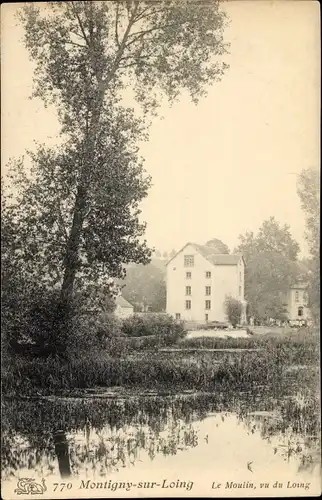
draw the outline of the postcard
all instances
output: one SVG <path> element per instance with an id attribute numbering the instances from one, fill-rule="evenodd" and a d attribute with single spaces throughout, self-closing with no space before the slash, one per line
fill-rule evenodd
<path id="1" fill-rule="evenodd" d="M 320 353 L 320 21 L 318 1 L 115 0 L 87 1 L 4 3 L 1 9 L 2 180 L 1 184 L 2 340 L 2 495 L 5 500 L 108 498 L 194 498 L 308 497 L 321 495 Z"/>

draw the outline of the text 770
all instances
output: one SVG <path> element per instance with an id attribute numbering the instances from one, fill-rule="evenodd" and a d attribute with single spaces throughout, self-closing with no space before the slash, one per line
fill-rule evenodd
<path id="1" fill-rule="evenodd" d="M 53 483 L 54 488 L 54 492 L 58 490 L 59 491 L 64 491 L 62 490 L 66 489 L 70 490 L 72 487 L 72 483 L 65 483 L 61 482 L 63 483 Z"/>

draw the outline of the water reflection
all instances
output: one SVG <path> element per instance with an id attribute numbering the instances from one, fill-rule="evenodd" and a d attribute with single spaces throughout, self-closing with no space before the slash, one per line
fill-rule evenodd
<path id="1" fill-rule="evenodd" d="M 227 395 L 216 395 L 137 399 L 118 401 L 105 401 L 101 399 L 31 401 L 7 400 L 3 402 L 2 463 L 3 479 L 20 475 L 30 470 L 42 477 L 59 475 L 63 478 L 81 475 L 87 477 L 105 477 L 115 472 L 166 458 L 171 468 L 173 461 L 169 458 L 180 454 L 180 465 L 187 450 L 208 450 L 207 454 L 218 455 L 216 447 L 220 447 L 223 460 L 226 453 L 227 460 L 234 460 L 234 438 L 238 444 L 242 439 L 246 449 L 255 437 L 261 440 L 263 449 L 273 457 L 296 465 L 298 472 L 312 472 L 319 462 L 320 435 L 318 398 L 312 395 L 303 402 L 293 398 L 279 400 L 272 398 L 261 399 L 251 394 L 230 395 L 228 404 Z"/>
<path id="2" fill-rule="evenodd" d="M 60 431 L 55 432 L 54 437 L 55 452 L 57 457 L 59 468 L 61 478 L 67 478 L 71 476 L 71 472 L 69 452 L 69 447 L 67 438 L 65 432 L 60 430 Z"/>

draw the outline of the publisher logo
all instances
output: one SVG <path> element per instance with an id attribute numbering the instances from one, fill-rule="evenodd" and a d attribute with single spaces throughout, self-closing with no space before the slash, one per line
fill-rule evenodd
<path id="1" fill-rule="evenodd" d="M 36 483 L 35 479 L 29 478 L 23 478 L 18 480 L 17 487 L 14 491 L 16 494 L 21 495 L 26 495 L 30 494 L 33 495 L 38 494 L 42 494 L 47 490 L 44 479 L 42 479 L 41 483 Z"/>

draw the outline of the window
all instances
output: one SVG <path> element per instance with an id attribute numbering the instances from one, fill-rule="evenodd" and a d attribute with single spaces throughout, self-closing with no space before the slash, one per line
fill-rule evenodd
<path id="1" fill-rule="evenodd" d="M 299 293 L 297 290 L 295 293 L 295 302 L 299 302 Z"/>
<path id="2" fill-rule="evenodd" d="M 239 286 L 239 296 L 241 296 L 242 292 L 242 288 L 243 287 Z"/>
<path id="3" fill-rule="evenodd" d="M 308 296 L 307 292 L 304 292 L 303 295 L 303 299 L 304 305 L 307 305 L 308 303 Z"/>
<path id="4" fill-rule="evenodd" d="M 211 278 L 211 272 L 209 271 L 206 272 L 206 277 L 207 279 Z"/>
<path id="5" fill-rule="evenodd" d="M 239 276 L 240 282 L 242 279 L 242 274 L 240 271 Z"/>
<path id="6" fill-rule="evenodd" d="M 181 316 L 181 314 L 180 313 L 176 313 L 175 318 L 177 319 L 175 320 L 180 320 Z"/>
<path id="7" fill-rule="evenodd" d="M 205 317 L 205 321 L 208 322 L 208 318 L 209 316 L 206 312 Z"/>
<path id="8" fill-rule="evenodd" d="M 206 286 L 205 289 L 205 294 L 208 296 L 212 295 L 211 294 L 211 286 Z"/>
<path id="9" fill-rule="evenodd" d="M 186 272 L 186 279 L 191 279 L 191 272 Z"/>
<path id="10" fill-rule="evenodd" d="M 298 310 L 298 315 L 299 317 L 303 316 L 303 307 L 299 307 Z"/>
<path id="11" fill-rule="evenodd" d="M 206 310 L 210 310 L 211 308 L 211 302 L 210 300 L 206 300 L 205 303 L 205 308 Z"/>
<path id="12" fill-rule="evenodd" d="M 194 256 L 192 255 L 185 255 L 184 258 L 184 267 L 193 267 L 194 265 Z"/>
<path id="13" fill-rule="evenodd" d="M 190 311 L 191 307 L 191 300 L 186 300 L 185 305 L 187 310 L 188 308 Z"/>
<path id="14" fill-rule="evenodd" d="M 186 286 L 186 295 L 191 295 L 191 286 Z"/>

